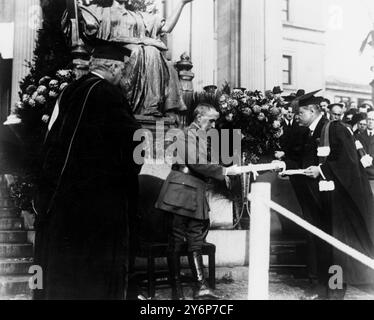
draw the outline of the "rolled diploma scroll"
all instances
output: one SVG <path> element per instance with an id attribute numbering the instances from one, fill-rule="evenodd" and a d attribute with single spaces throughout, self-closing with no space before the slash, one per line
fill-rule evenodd
<path id="1" fill-rule="evenodd" d="M 247 166 L 242 166 L 241 171 L 242 169 L 242 173 L 247 173 L 251 172 L 255 173 L 265 171 L 280 170 L 281 168 L 282 172 L 285 172 L 286 166 L 286 164 L 282 162 L 275 162 L 277 163 L 258 164 L 251 164 Z"/>
<path id="2" fill-rule="evenodd" d="M 285 176 L 301 175 L 305 175 L 305 170 L 303 169 L 298 169 L 296 170 L 286 170 L 280 173 L 280 175 Z"/>

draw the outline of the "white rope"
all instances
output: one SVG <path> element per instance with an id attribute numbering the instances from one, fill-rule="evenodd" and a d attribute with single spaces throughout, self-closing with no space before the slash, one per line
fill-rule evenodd
<path id="1" fill-rule="evenodd" d="M 262 201 L 271 208 L 311 233 L 323 240 L 337 249 L 350 256 L 365 265 L 374 270 L 374 260 L 347 245 L 328 234 L 309 223 L 304 220 L 290 211 L 286 209 L 274 202 L 261 197 L 256 196 L 255 199 L 251 193 L 248 196 L 249 201 Z"/>

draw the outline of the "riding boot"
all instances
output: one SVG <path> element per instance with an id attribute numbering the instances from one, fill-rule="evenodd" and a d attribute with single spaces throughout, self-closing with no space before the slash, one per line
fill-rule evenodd
<path id="1" fill-rule="evenodd" d="M 197 289 L 194 293 L 194 299 L 221 299 L 222 297 L 216 294 L 209 286 L 205 278 L 204 273 L 203 259 L 200 252 L 193 252 L 189 254 L 189 263 L 194 277 L 197 281 Z"/>
<path id="2" fill-rule="evenodd" d="M 172 300 L 185 300 L 185 299 L 181 283 L 180 274 L 180 257 L 177 253 L 173 253 L 168 256 L 169 275 L 169 279 L 172 289 Z"/>

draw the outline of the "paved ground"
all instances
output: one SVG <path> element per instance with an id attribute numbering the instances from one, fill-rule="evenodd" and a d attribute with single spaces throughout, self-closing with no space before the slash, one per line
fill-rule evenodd
<path id="1" fill-rule="evenodd" d="M 307 279 L 297 279 L 290 275 L 282 275 L 271 273 L 270 276 L 270 284 L 269 288 L 270 294 L 270 300 L 305 300 L 315 293 L 311 284 Z M 247 300 L 247 295 L 248 285 L 247 280 L 242 280 L 247 278 L 246 272 L 246 268 L 230 268 L 228 274 L 226 268 L 222 272 L 218 271 L 217 289 L 217 293 L 225 298 L 223 300 Z M 374 287 L 370 288 L 366 288 L 348 287 L 345 298 L 345 300 L 374 300 Z M 171 291 L 170 288 L 157 288 L 155 300 L 170 300 Z M 19 295 L 11 297 L 2 297 L 0 300 L 30 300 L 32 296 L 26 295 Z M 192 291 L 188 286 L 183 289 L 188 300 L 192 300 Z M 230 276 L 234 273 L 234 277 Z M 233 278 L 237 278 L 237 280 L 233 280 Z"/>
<path id="2" fill-rule="evenodd" d="M 271 274 L 270 279 L 270 300 L 304 300 L 315 293 L 312 286 L 308 280 L 300 279 L 296 279 L 292 276 L 284 275 Z M 236 281 L 226 278 L 217 281 L 217 293 L 225 297 L 225 300 L 246 300 L 247 298 L 248 283 L 244 280 L 238 280 Z M 374 300 L 374 288 L 368 289 L 348 287 L 345 300 Z M 155 299 L 158 300 L 170 300 L 170 289 L 158 289 Z M 185 292 L 187 299 L 192 299 L 192 290 L 186 287 Z"/>

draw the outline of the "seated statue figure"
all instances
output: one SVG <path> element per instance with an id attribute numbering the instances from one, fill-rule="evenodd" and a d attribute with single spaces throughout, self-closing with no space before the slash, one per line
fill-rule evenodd
<path id="1" fill-rule="evenodd" d="M 165 59 L 164 52 L 168 50 L 161 38 L 163 34 L 171 32 L 177 23 L 185 5 L 194 0 L 180 0 L 175 11 L 170 18 L 166 20 L 159 16 L 151 5 L 144 11 L 137 10 L 136 4 L 138 0 L 83 0 L 78 4 L 81 35 L 84 41 L 92 47 L 99 45 L 101 41 L 106 41 L 119 43 L 129 50 L 129 56 L 126 60 L 122 79 L 120 84 L 135 114 L 160 116 L 173 111 L 185 111 L 186 107 L 182 98 L 182 91 L 178 75 L 171 62 Z M 69 20 L 66 14 L 63 20 L 63 27 L 66 34 L 70 32 Z"/>

